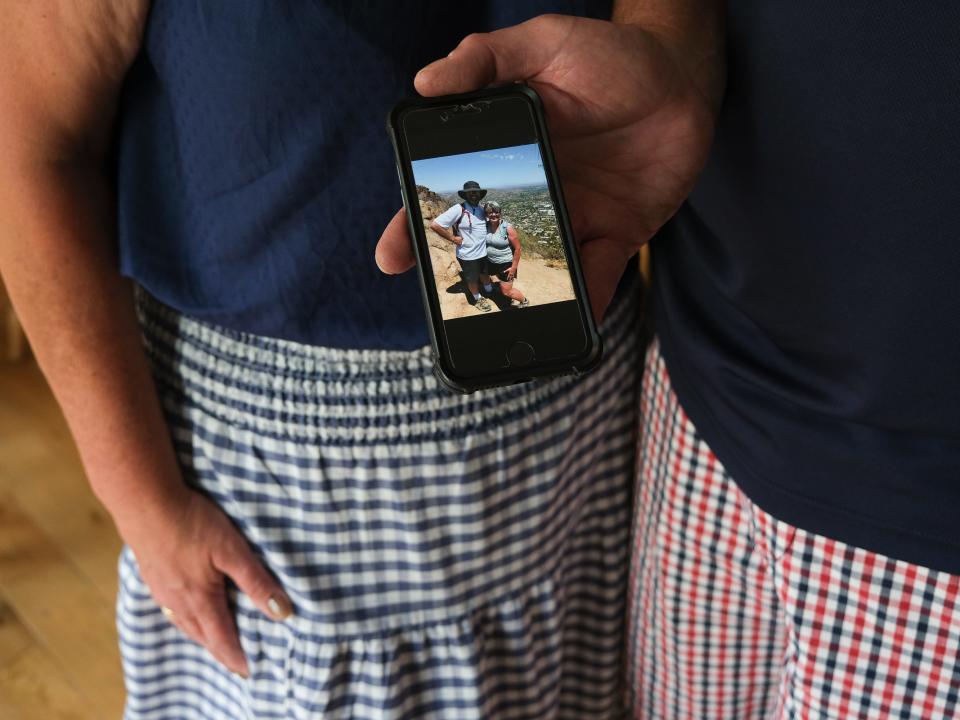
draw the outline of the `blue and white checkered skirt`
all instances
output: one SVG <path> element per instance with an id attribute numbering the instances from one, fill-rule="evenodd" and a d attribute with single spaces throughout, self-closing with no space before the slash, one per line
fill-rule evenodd
<path id="1" fill-rule="evenodd" d="M 586 719 L 619 717 L 623 707 L 622 656 L 631 477 L 633 478 L 640 350 L 635 292 L 623 293 L 602 327 L 606 351 L 601 368 L 582 378 L 567 377 L 461 396 L 437 384 L 427 348 L 413 352 L 328 349 L 238 333 L 183 317 L 140 292 L 139 307 L 145 340 L 186 482 L 213 498 L 236 523 L 293 600 L 295 615 L 283 623 L 269 619 L 228 581 L 251 678 L 235 676 L 164 618 L 140 575 L 136 559 L 127 545 L 120 554 L 117 620 L 127 694 L 125 719 L 396 718 Z"/>

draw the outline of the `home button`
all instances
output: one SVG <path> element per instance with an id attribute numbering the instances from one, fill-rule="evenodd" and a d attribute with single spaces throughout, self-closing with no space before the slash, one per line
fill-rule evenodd
<path id="1" fill-rule="evenodd" d="M 535 356 L 534 348 L 528 343 L 521 341 L 516 341 L 509 349 L 507 355 L 510 365 L 517 367 L 526 366 L 533 361 Z"/>

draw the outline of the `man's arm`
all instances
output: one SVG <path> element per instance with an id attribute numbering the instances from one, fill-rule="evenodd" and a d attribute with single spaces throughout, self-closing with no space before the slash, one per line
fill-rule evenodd
<path id="1" fill-rule="evenodd" d="M 430 228 L 439 235 L 450 242 L 456 245 L 460 245 L 462 242 L 462 238 L 453 234 L 451 229 L 441 225 L 435 220 L 431 222 Z"/>
<path id="2" fill-rule="evenodd" d="M 460 205 L 454 205 L 438 216 L 431 223 L 429 228 L 442 237 L 455 245 L 459 246 L 462 242 L 462 237 L 454 233 L 452 229 L 457 220 L 462 214 L 462 209 Z"/>

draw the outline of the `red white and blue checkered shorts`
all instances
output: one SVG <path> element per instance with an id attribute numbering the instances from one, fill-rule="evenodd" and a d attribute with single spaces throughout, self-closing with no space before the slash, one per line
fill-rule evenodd
<path id="1" fill-rule="evenodd" d="M 767 718 L 960 718 L 960 577 L 900 561 L 816 535 L 777 520 L 749 501 L 701 438 L 677 401 L 655 339 L 647 353 L 643 389 L 643 433 L 632 542 L 628 667 L 630 700 L 635 718 L 693 718 L 709 720 Z"/>

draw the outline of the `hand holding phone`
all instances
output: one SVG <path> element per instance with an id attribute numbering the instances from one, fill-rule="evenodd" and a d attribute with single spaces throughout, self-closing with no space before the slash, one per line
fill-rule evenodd
<path id="1" fill-rule="evenodd" d="M 580 244 L 583 268 L 595 317 L 601 318 L 629 258 L 674 213 L 690 191 L 707 157 L 712 137 L 714 117 L 723 89 L 723 60 L 691 54 L 660 30 L 654 32 L 639 26 L 549 14 L 497 32 L 468 35 L 450 55 L 424 68 L 415 79 L 416 90 L 426 97 L 465 92 L 495 84 L 524 81 L 542 97 L 574 232 Z M 414 263 L 405 215 L 400 212 L 386 228 L 377 249 L 377 262 L 384 271 L 392 273 L 407 271 Z"/>
<path id="2" fill-rule="evenodd" d="M 587 295 L 538 96 L 525 86 L 508 87 L 428 100 L 408 100 L 395 107 L 387 123 L 394 146 L 439 374 L 450 387 L 465 391 L 590 369 L 599 361 L 601 345 Z M 497 288 L 492 278 L 513 279 L 518 256 L 522 252 L 531 280 L 525 294 L 514 288 Z M 519 231 L 527 241 L 525 250 L 513 239 Z M 455 260 L 448 251 L 450 238 L 456 243 Z M 510 312 L 515 299 L 525 311 Z"/>

